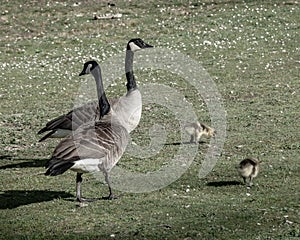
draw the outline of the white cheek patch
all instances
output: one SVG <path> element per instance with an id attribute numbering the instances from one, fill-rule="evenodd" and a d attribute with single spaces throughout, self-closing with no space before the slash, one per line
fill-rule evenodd
<path id="1" fill-rule="evenodd" d="M 136 51 L 140 50 L 141 48 L 134 43 L 135 42 L 130 42 L 129 44 L 131 51 L 135 52 Z"/>
<path id="2" fill-rule="evenodd" d="M 91 72 L 92 64 L 88 64 L 86 71 L 87 75 L 88 74 Z"/>

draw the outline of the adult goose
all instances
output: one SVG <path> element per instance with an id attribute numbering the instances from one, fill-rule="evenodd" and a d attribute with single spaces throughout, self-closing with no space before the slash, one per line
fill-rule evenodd
<path id="1" fill-rule="evenodd" d="M 109 178 L 109 173 L 121 157 L 124 152 L 128 142 L 129 136 L 127 129 L 120 124 L 117 119 L 111 116 L 111 110 L 110 105 L 106 97 L 103 87 L 101 75 L 101 70 L 96 61 L 90 61 L 85 64 L 81 75 L 90 73 L 95 77 L 97 88 L 99 110 L 101 119 L 99 121 L 86 123 L 78 127 L 72 134 L 61 141 L 55 149 L 50 160 L 45 164 L 46 170 L 47 168 L 45 175 L 54 176 L 62 174 L 68 170 L 71 170 L 77 172 L 76 183 L 76 198 L 79 202 L 92 201 L 97 199 L 87 199 L 82 197 L 81 192 L 82 174 L 87 173 L 92 173 L 102 171 L 109 188 L 109 195 L 106 199 L 113 199 L 115 195 L 113 195 Z"/>
<path id="2" fill-rule="evenodd" d="M 135 38 L 130 40 L 127 44 L 125 62 L 125 70 L 127 82 L 126 86 L 127 88 L 127 93 L 123 96 L 117 99 L 109 100 L 111 107 L 119 117 L 119 120 L 126 129 L 130 132 L 136 128 L 140 121 L 142 108 L 142 100 L 140 92 L 137 87 L 133 70 L 133 61 L 134 53 L 139 50 L 153 47 L 139 38 Z M 40 142 L 48 138 L 62 138 L 71 134 L 72 130 L 74 130 L 84 123 L 92 121 L 99 118 L 99 109 L 97 100 L 86 104 L 54 119 L 48 122 L 45 127 L 40 130 L 38 134 L 49 132 L 39 140 Z"/>

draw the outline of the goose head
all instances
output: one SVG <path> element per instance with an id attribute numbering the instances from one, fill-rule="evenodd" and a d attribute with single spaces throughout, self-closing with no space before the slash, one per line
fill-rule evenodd
<path id="1" fill-rule="evenodd" d="M 78 75 L 80 76 L 88 74 L 90 74 L 93 69 L 98 66 L 98 63 L 96 61 L 92 60 L 93 61 L 89 61 L 85 63 L 84 62 L 84 66 L 82 72 Z"/>
<path id="2" fill-rule="evenodd" d="M 99 103 L 100 113 L 100 117 L 102 117 L 108 113 L 110 109 L 110 105 L 107 99 L 103 86 L 101 71 L 100 67 L 96 61 L 92 60 L 93 61 L 88 61 L 84 63 L 84 66 L 82 72 L 78 75 L 80 76 L 88 74 L 92 74 L 93 75 L 96 82 L 98 99 Z"/>
<path id="3" fill-rule="evenodd" d="M 133 38 L 135 39 L 132 39 L 128 42 L 127 46 L 127 50 L 131 50 L 133 52 L 143 49 L 147 48 L 151 48 L 154 47 L 144 42 L 142 39 L 138 38 Z"/>

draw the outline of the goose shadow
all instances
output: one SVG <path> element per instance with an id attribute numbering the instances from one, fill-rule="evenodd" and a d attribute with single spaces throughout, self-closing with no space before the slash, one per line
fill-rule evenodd
<path id="1" fill-rule="evenodd" d="M 163 145 L 168 146 L 174 146 L 183 144 L 190 145 L 194 144 L 195 146 L 195 143 L 191 143 L 190 141 L 186 142 L 180 142 L 166 143 Z M 199 141 L 198 144 L 202 144 L 200 145 L 207 143 L 203 141 Z"/>
<path id="2" fill-rule="evenodd" d="M 34 160 L 18 163 L 14 163 L 1 166 L 0 165 L 0 169 L 18 168 L 38 167 L 44 167 L 48 159 L 32 159 Z M 10 159 L 13 161 L 18 160 L 16 161 L 29 160 L 27 159 L 23 159 L 19 158 L 21 159 Z"/>
<path id="3" fill-rule="evenodd" d="M 3 191 L 0 195 L 0 209 L 11 209 L 16 208 L 20 206 L 27 205 L 34 203 L 37 203 L 49 201 L 60 198 L 75 198 L 72 194 L 61 191 L 36 190 L 10 190 L 6 191 Z"/>
<path id="4" fill-rule="evenodd" d="M 209 182 L 208 181 L 207 186 L 219 187 L 228 186 L 240 185 L 243 184 L 239 181 L 218 181 L 216 182 Z"/>

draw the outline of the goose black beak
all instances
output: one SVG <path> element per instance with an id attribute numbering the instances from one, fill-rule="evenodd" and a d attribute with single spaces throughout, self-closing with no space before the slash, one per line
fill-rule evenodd
<path id="1" fill-rule="evenodd" d="M 86 74 L 83 70 L 79 75 L 80 76 L 85 75 Z"/>
<path id="2" fill-rule="evenodd" d="M 153 48 L 153 46 L 146 43 L 145 44 L 144 48 Z"/>

